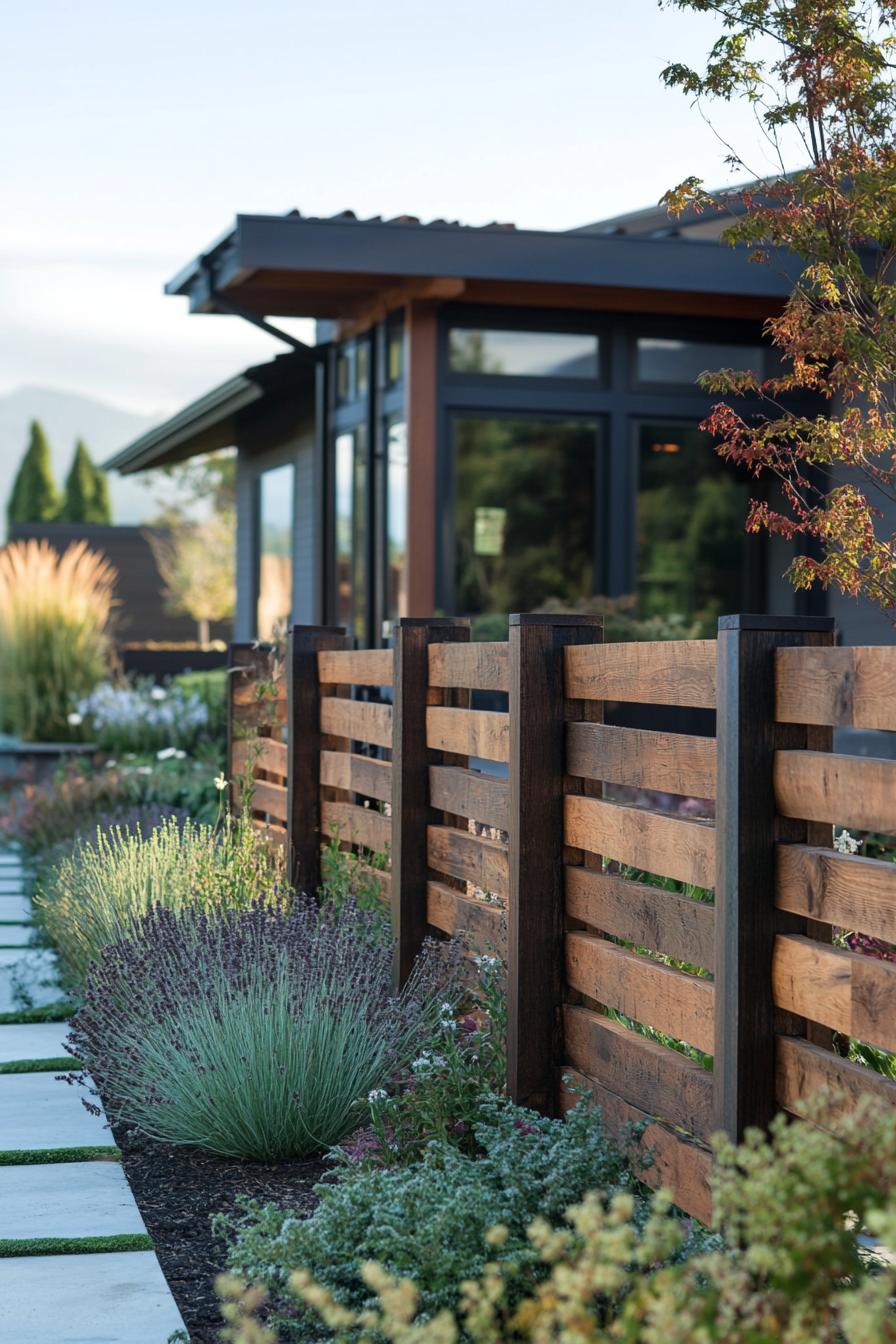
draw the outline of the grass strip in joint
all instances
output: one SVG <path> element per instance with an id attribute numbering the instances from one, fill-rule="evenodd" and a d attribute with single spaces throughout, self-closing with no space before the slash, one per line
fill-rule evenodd
<path id="1" fill-rule="evenodd" d="M 46 1072 L 66 1072 L 72 1070 L 81 1070 L 82 1066 L 78 1060 L 72 1057 L 65 1056 L 49 1059 L 30 1059 L 11 1061 L 0 1064 L 0 1075 Z"/>
<path id="2" fill-rule="evenodd" d="M 144 1251 L 153 1249 L 152 1239 L 146 1234 L 124 1234 L 120 1235 L 83 1237 L 52 1237 L 21 1239 L 0 1238 L 0 1258 L 52 1255 L 87 1254 Z"/>
<path id="3" fill-rule="evenodd" d="M 42 1149 L 0 1150 L 0 1166 L 65 1163 L 91 1161 L 121 1161 L 121 1151 L 114 1145 L 106 1146 L 87 1146 L 66 1148 Z"/>
<path id="4" fill-rule="evenodd" d="M 18 1009 L 0 1013 L 0 1026 L 7 1025 L 19 1025 L 49 1022 L 64 1022 L 71 1016 L 74 1010 L 74 1005 L 68 1000 L 58 1000 L 42 1007 Z"/>

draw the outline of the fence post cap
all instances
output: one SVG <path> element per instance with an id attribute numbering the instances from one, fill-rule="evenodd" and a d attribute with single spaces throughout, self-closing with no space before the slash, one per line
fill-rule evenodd
<path id="1" fill-rule="evenodd" d="M 829 632 L 835 629 L 834 617 L 784 616 L 757 614 L 732 614 L 720 616 L 718 620 L 718 632 L 733 630 L 737 631 L 796 632 Z"/>
<path id="2" fill-rule="evenodd" d="M 402 629 L 428 627 L 443 628 L 470 628 L 470 618 L 462 617 L 400 617 L 394 622 L 393 629 Z"/>
<path id="3" fill-rule="evenodd" d="M 603 617 L 598 614 L 585 614 L 579 615 L 563 613 L 514 613 L 509 615 L 509 625 L 513 627 L 529 625 L 544 625 L 564 627 L 585 625 L 597 627 L 601 627 L 603 623 Z"/>

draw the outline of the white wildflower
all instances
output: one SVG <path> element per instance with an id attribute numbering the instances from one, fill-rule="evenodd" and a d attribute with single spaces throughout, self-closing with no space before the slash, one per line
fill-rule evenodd
<path id="1" fill-rule="evenodd" d="M 187 755 L 186 751 L 181 749 L 177 749 L 174 753 L 174 758 L 178 760 L 186 759 Z"/>
<path id="2" fill-rule="evenodd" d="M 836 850 L 842 854 L 856 854 L 859 849 L 859 841 L 854 838 L 848 830 L 844 829 L 834 836 L 833 845 Z"/>
<path id="3" fill-rule="evenodd" d="M 217 790 L 220 792 L 224 791 L 228 787 L 228 782 L 222 771 L 214 778 L 214 784 Z"/>
<path id="4" fill-rule="evenodd" d="M 177 757 L 177 749 L 173 747 L 167 747 L 156 752 L 157 761 L 163 761 Z"/>
<path id="5" fill-rule="evenodd" d="M 167 699 L 167 692 L 162 687 L 154 686 L 150 692 L 151 699 L 158 702 L 161 702 Z"/>
<path id="6" fill-rule="evenodd" d="M 369 1091 L 367 1098 L 368 1103 L 372 1105 L 386 1100 L 388 1094 L 383 1088 L 377 1088 Z"/>
<path id="7" fill-rule="evenodd" d="M 67 721 L 70 726 L 80 726 L 83 722 L 83 715 L 75 711 L 71 711 L 67 716 Z"/>
<path id="8" fill-rule="evenodd" d="M 137 767 L 136 773 L 143 775 L 151 775 L 153 772 L 151 766 L 146 765 L 142 765 Z"/>

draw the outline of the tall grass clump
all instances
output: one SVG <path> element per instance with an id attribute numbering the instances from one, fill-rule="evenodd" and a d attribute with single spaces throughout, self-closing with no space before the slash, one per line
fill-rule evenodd
<path id="1" fill-rule="evenodd" d="M 283 907 L 291 899 L 283 859 L 246 820 L 226 818 L 218 827 L 170 816 L 145 833 L 142 827 L 113 826 L 76 846 L 50 873 L 34 898 L 36 920 L 58 952 L 62 976 L 72 988 L 83 984 L 89 966 L 106 947 L 135 935 L 142 917 L 154 906 L 164 906 L 177 913 L 196 908 L 213 913 L 229 909 L 246 909 L 259 902 Z"/>
<path id="2" fill-rule="evenodd" d="M 108 673 L 111 653 L 109 626 L 117 573 L 107 560 L 80 541 L 70 546 L 61 557 L 46 541 L 30 540 L 11 544 L 0 550 L 0 729 L 26 740 L 69 740 L 79 735 L 78 726 L 68 723 L 76 699 L 86 694 Z"/>
<path id="3" fill-rule="evenodd" d="M 308 1155 L 336 1143 L 367 1117 L 368 1095 L 408 1062 L 427 1039 L 456 976 L 457 954 L 452 945 L 428 946 L 399 997 L 392 992 L 391 949 L 379 936 L 372 916 L 349 903 L 338 912 L 301 896 L 288 911 L 256 903 L 250 910 L 217 912 L 198 908 L 177 912 L 157 906 L 140 920 L 133 937 L 106 949 L 89 974 L 84 1000 L 72 1022 L 71 1048 L 86 1066 L 111 1118 L 133 1125 L 155 1140 L 201 1147 L 219 1154 L 267 1161 Z"/>

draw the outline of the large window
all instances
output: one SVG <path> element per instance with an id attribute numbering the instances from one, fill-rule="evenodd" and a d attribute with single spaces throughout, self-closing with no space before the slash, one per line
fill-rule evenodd
<path id="1" fill-rule="evenodd" d="M 455 611 L 460 614 L 502 613 L 531 610 L 550 599 L 572 604 L 593 591 L 595 541 L 594 530 L 598 423 L 594 420 L 459 414 L 454 418 L 455 505 Z"/>
<path id="2" fill-rule="evenodd" d="M 257 628 L 259 639 L 269 639 L 289 625 L 292 608 L 292 562 L 294 519 L 295 472 L 293 464 L 286 464 L 261 473 L 259 480 L 259 534 Z"/>
<path id="3" fill-rule="evenodd" d="M 363 425 L 335 436 L 335 566 L 336 618 L 338 623 L 347 626 L 362 642 L 366 639 L 367 545 L 367 457 L 366 434 Z"/>
<path id="4" fill-rule="evenodd" d="M 641 614 L 646 617 L 678 615 L 698 624 L 703 635 L 713 635 L 720 614 L 755 609 L 757 599 L 755 565 L 760 550 L 744 531 L 751 485 L 716 454 L 709 436 L 683 423 L 653 423 L 638 426 L 637 567 Z"/>
<path id="5" fill-rule="evenodd" d="M 407 425 L 403 417 L 394 416 L 387 420 L 385 429 L 386 445 L 386 544 L 387 554 L 386 583 L 386 619 L 390 622 L 407 615 L 407 539 L 408 471 Z"/>
<path id="6" fill-rule="evenodd" d="M 697 340 L 687 340 L 644 336 L 638 338 L 636 346 L 636 378 L 639 383 L 671 385 L 694 386 L 701 373 L 726 368 L 752 371 L 762 378 L 775 354 L 771 348 L 744 344 L 734 344 Z"/>
<path id="7" fill-rule="evenodd" d="M 537 377 L 597 379 L 599 371 L 599 343 L 596 334 L 508 329 L 482 329 L 456 326 L 449 332 L 449 368 L 452 373 Z"/>

